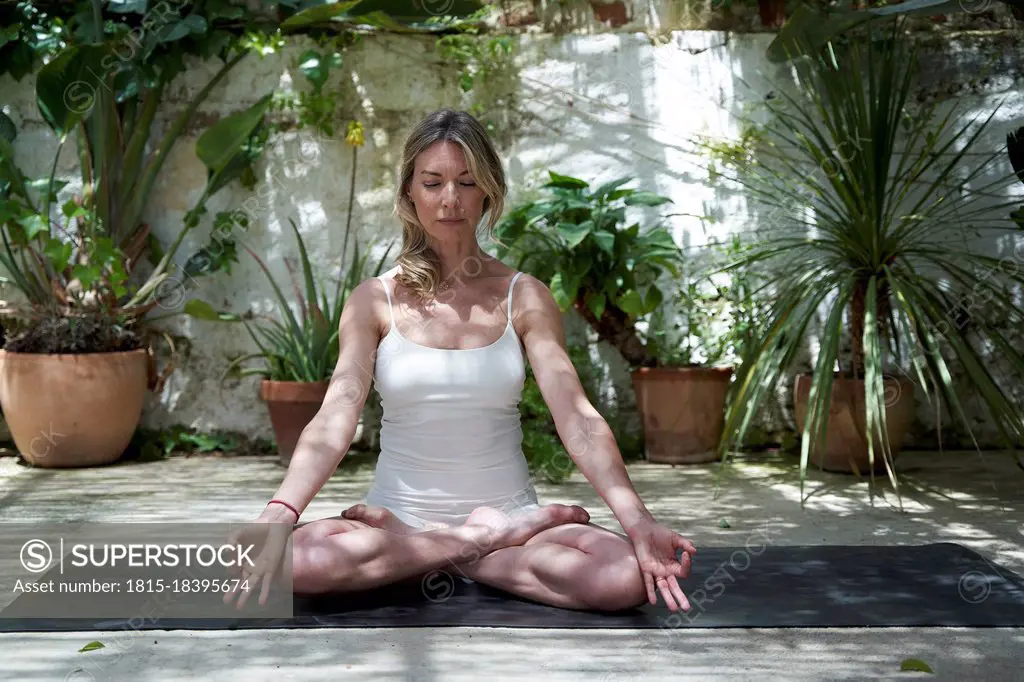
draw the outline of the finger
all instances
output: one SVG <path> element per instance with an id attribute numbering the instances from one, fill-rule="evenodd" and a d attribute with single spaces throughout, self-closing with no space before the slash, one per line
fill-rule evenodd
<path id="1" fill-rule="evenodd" d="M 258 602 L 261 606 L 265 606 L 269 593 L 271 584 L 275 573 L 271 571 L 265 576 L 261 592 Z"/>
<path id="2" fill-rule="evenodd" d="M 677 602 L 685 612 L 690 610 L 690 604 L 675 576 L 671 576 L 667 580 L 670 589 Z"/>
<path id="3" fill-rule="evenodd" d="M 248 579 L 243 583 L 241 592 L 237 606 L 239 610 L 243 608 L 254 590 L 260 575 L 258 572 L 250 575 Z"/>
<path id="4" fill-rule="evenodd" d="M 679 608 L 669 587 L 668 582 L 665 577 L 658 577 L 657 584 L 662 596 L 666 604 L 670 611 L 675 611 Z"/>
<path id="5" fill-rule="evenodd" d="M 675 547 L 683 550 L 690 555 L 696 554 L 696 547 L 691 541 L 680 535 L 676 535 L 674 540 Z"/>
<path id="6" fill-rule="evenodd" d="M 233 587 L 226 591 L 222 599 L 224 604 L 230 604 L 234 597 L 235 592 L 235 588 Z"/>
<path id="7" fill-rule="evenodd" d="M 652 606 L 656 604 L 656 598 L 653 575 L 645 571 L 643 574 L 649 602 Z"/>
<path id="8" fill-rule="evenodd" d="M 685 552 L 683 552 L 678 563 L 675 567 L 675 575 L 684 579 L 690 576 L 692 561 L 689 554 Z"/>

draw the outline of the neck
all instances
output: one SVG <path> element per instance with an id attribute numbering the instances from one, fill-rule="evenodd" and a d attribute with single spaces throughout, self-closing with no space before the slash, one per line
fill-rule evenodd
<path id="1" fill-rule="evenodd" d="M 481 275 L 486 269 L 488 263 L 495 259 L 482 250 L 475 239 L 432 244 L 432 248 L 440 259 L 442 281 L 449 282 L 472 279 Z"/>

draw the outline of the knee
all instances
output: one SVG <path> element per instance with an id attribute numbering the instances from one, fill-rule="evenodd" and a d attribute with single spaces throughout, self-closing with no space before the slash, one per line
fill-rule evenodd
<path id="1" fill-rule="evenodd" d="M 615 611 L 636 608 L 647 602 L 647 592 L 639 564 L 630 547 L 628 551 L 606 559 L 597 568 L 590 601 L 591 608 L 604 611 Z"/>

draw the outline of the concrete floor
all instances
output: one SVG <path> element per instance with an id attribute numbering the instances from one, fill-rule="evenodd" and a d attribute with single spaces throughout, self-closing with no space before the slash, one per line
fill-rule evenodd
<path id="1" fill-rule="evenodd" d="M 861 629 L 685 629 L 674 647 L 653 656 L 642 645 L 644 631 L 473 628 L 258 630 L 226 632 L 162 631 L 135 633 L 129 638 L 105 632 L 0 635 L 2 680 L 247 680 L 440 680 L 519 679 L 600 681 L 678 679 L 763 680 L 966 679 L 1019 680 L 1024 659 L 1024 629 L 909 628 Z M 939 541 L 956 541 L 1024 575 L 1024 473 L 1007 456 L 996 453 L 912 453 L 900 455 L 902 512 L 891 492 L 870 502 L 865 481 L 814 472 L 807 491 L 814 493 L 801 510 L 798 479 L 789 457 L 751 454 L 722 472 L 717 465 L 683 467 L 635 464 L 628 468 L 639 492 L 654 514 L 701 545 L 738 545 L 767 526 L 775 544 L 914 544 Z M 13 457 L 0 457 L 0 497 L 5 523 L 73 521 L 247 521 L 256 517 L 279 484 L 284 471 L 272 458 L 197 456 L 92 469 L 57 471 L 21 467 Z M 348 459 L 308 508 L 303 520 L 330 516 L 363 497 L 373 474 L 367 467 L 350 467 Z M 595 522 L 616 527 L 608 510 L 579 473 L 560 486 L 537 484 L 542 501 L 579 503 L 590 511 Z M 899 672 L 901 660 L 912 657 L 926 661 L 936 673 Z M 80 654 L 77 650 L 94 639 L 106 643 L 106 648 Z"/>

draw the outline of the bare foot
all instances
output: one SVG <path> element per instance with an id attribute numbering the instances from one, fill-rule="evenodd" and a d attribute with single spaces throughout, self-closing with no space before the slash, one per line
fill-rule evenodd
<path id="1" fill-rule="evenodd" d="M 411 534 L 418 530 L 401 521 L 389 510 L 383 507 L 363 504 L 357 504 L 342 512 L 341 516 L 346 519 L 360 521 L 372 527 L 400 534 Z"/>
<path id="2" fill-rule="evenodd" d="M 549 504 L 520 516 L 512 517 L 493 507 L 482 507 L 475 510 L 467 517 L 466 525 L 486 526 L 491 530 L 492 546 L 516 546 L 521 545 L 538 533 L 548 528 L 570 523 L 587 523 L 590 518 L 589 512 L 577 505 Z"/>

